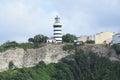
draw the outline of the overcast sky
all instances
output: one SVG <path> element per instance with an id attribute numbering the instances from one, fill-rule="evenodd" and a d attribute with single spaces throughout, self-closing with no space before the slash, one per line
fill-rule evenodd
<path id="1" fill-rule="evenodd" d="M 52 36 L 53 32 L 54 17 L 57 15 L 59 15 L 61 19 L 61 23 L 63 24 L 63 33 L 70 33 L 78 36 L 83 35 L 93 35 L 93 34 L 105 31 L 118 32 L 120 31 L 120 0 L 0 0 L 0 44 L 1 44 L 9 40 L 12 41 L 22 42 L 26 42 L 30 36 L 31 37 L 32 37 L 37 34 L 43 34 L 47 36 Z"/>

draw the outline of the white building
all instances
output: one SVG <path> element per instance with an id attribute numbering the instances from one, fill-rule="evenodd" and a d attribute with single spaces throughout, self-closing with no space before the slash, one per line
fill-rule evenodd
<path id="1" fill-rule="evenodd" d="M 48 40 L 47 38 L 47 43 L 56 43 L 56 40 L 53 38 L 49 38 Z"/>
<path id="2" fill-rule="evenodd" d="M 114 34 L 113 32 L 99 32 L 101 33 L 97 33 L 95 36 L 95 44 L 109 44 L 107 43 L 112 42 L 109 40 L 112 40 L 112 38 Z"/>
<path id="3" fill-rule="evenodd" d="M 111 43 L 116 44 L 120 44 L 120 33 L 116 33 L 118 34 L 113 35 L 113 42 Z"/>
<path id="4" fill-rule="evenodd" d="M 112 38 L 106 40 L 105 39 L 104 44 L 111 44 L 112 42 Z"/>
<path id="5" fill-rule="evenodd" d="M 53 26 L 54 30 L 53 34 L 54 36 L 55 41 L 56 39 L 56 43 L 61 43 L 62 41 L 62 24 L 60 23 L 60 19 L 57 15 L 55 18 L 55 22 Z"/>

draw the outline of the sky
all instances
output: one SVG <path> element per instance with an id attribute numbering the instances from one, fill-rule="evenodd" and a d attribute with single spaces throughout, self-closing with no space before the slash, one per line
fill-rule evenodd
<path id="1" fill-rule="evenodd" d="M 1 44 L 7 41 L 27 42 L 28 38 L 33 37 L 38 34 L 42 34 L 51 37 L 53 36 L 53 29 L 54 19 L 56 16 L 56 15 L 60 16 L 60 20 L 62 24 L 63 35 L 64 34 L 69 33 L 73 34 L 77 36 L 84 35 L 93 35 L 97 33 L 106 31 L 115 32 L 120 32 L 120 0 L 0 0 L 0 44 Z"/>

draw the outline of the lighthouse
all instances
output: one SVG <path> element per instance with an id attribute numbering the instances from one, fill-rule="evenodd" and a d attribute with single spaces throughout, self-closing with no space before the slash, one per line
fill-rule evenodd
<path id="1" fill-rule="evenodd" d="M 60 17 L 56 16 L 55 18 L 55 22 L 53 26 L 54 30 L 53 31 L 54 38 L 56 41 L 56 43 L 62 43 L 62 24 L 60 22 Z"/>

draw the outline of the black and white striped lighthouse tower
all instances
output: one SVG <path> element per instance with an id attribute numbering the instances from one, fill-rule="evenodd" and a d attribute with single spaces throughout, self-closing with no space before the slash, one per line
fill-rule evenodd
<path id="1" fill-rule="evenodd" d="M 54 38 L 56 41 L 56 43 L 62 43 L 62 24 L 60 23 L 60 19 L 57 15 L 55 18 L 55 22 L 53 26 L 54 30 L 53 36 L 54 34 Z"/>

